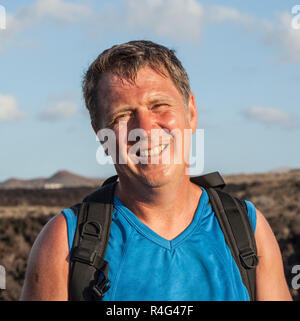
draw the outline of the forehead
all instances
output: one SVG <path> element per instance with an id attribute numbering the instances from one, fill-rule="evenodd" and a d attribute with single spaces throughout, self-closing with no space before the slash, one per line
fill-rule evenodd
<path id="1" fill-rule="evenodd" d="M 101 76 L 98 85 L 98 99 L 101 106 L 110 109 L 120 104 L 133 104 L 145 101 L 154 97 L 165 96 L 175 100 L 183 98 L 177 89 L 169 76 L 165 76 L 161 74 L 149 67 L 142 67 L 137 73 L 134 83 L 131 82 L 125 79 L 120 79 L 118 76 L 111 73 L 106 73 Z"/>

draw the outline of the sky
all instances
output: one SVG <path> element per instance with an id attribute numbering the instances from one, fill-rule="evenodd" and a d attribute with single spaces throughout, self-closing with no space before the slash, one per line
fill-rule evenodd
<path id="1" fill-rule="evenodd" d="M 202 174 L 215 171 L 225 174 L 264 172 L 283 167 L 300 168 L 300 89 L 300 2 L 287 0 L 242 1 L 232 0 L 223 1 L 177 0 L 75 0 L 0 0 L 0 181 L 13 177 L 24 178 L 47 177 L 62 169 L 66 169 L 81 175 L 96 177 L 107 177 L 115 173 L 113 166 L 98 163 L 96 157 L 99 145 L 91 126 L 89 116 L 84 104 L 81 91 L 82 78 L 90 63 L 104 50 L 114 45 L 132 40 L 143 39 L 157 42 L 175 50 L 189 76 L 192 91 L 195 95 L 198 112 L 198 128 L 204 130 L 204 166 Z"/>

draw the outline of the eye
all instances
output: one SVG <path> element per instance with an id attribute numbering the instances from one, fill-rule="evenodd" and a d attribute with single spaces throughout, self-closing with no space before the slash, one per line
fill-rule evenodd
<path id="1" fill-rule="evenodd" d="M 116 123 L 122 120 L 125 120 L 127 116 L 128 118 L 130 115 L 129 111 L 128 113 L 123 113 L 118 115 L 113 119 L 113 123 Z"/>
<path id="2" fill-rule="evenodd" d="M 122 112 L 124 113 L 117 114 L 112 116 L 109 122 L 109 127 L 112 128 L 115 126 L 116 126 L 121 122 L 128 122 L 130 120 L 132 112 Z"/>
<path id="3" fill-rule="evenodd" d="M 166 108 L 169 106 L 165 103 L 158 103 L 160 104 L 156 104 L 152 107 L 152 111 L 154 108 L 154 110 Z"/>
<path id="4" fill-rule="evenodd" d="M 123 118 L 127 116 L 127 114 L 120 114 L 122 115 L 118 115 L 115 119 L 115 121 L 116 121 Z"/>

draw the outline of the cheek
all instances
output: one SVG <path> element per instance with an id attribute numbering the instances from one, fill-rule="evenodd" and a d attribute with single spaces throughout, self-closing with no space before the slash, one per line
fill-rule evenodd
<path id="1" fill-rule="evenodd" d="M 161 122 L 164 128 L 171 130 L 173 129 L 180 128 L 182 127 L 183 117 L 178 114 L 170 113 L 166 113 L 161 118 Z"/>
<path id="2" fill-rule="evenodd" d="M 172 118 L 170 117 L 166 122 L 167 127 L 170 128 L 172 128 L 179 127 L 177 126 L 178 122 L 174 117 Z"/>

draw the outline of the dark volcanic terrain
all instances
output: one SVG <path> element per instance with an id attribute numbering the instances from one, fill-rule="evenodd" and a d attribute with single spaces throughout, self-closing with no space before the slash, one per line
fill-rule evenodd
<path id="1" fill-rule="evenodd" d="M 7 189 L 0 189 L 0 265 L 4 266 L 6 271 L 6 290 L 0 290 L 0 300 L 18 300 L 25 275 L 27 258 L 31 247 L 37 235 L 49 219 L 60 212 L 61 210 L 79 202 L 95 188 L 93 187 L 77 187 L 75 188 L 45 189 L 38 188 L 34 189 L 23 188 Z M 271 226 L 279 243 L 282 252 L 286 277 L 292 295 L 295 300 L 300 300 L 300 291 L 292 288 L 291 281 L 294 276 L 292 272 L 292 267 L 300 264 L 300 170 L 294 170 L 284 173 L 273 173 L 246 175 L 235 175 L 224 177 L 227 184 L 226 190 L 239 197 L 253 202 L 260 211 L 264 214 Z"/>

